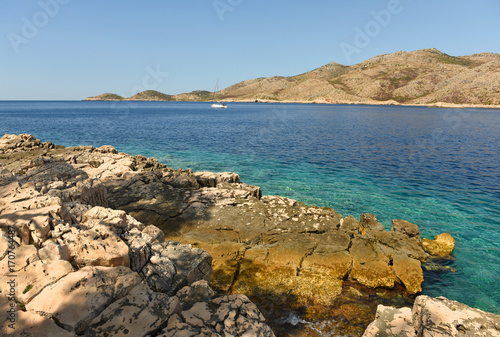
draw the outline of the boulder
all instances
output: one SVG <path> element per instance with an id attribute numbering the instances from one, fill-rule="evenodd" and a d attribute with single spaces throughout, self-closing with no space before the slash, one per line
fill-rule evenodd
<path id="1" fill-rule="evenodd" d="M 500 336 L 500 316 L 485 312 L 478 309 L 472 308 L 464 304 L 441 297 L 433 298 L 423 295 L 416 298 L 412 309 L 413 323 L 416 332 L 415 336 L 431 337 L 432 336 L 468 336 L 483 337 Z"/>
<path id="2" fill-rule="evenodd" d="M 120 226 L 126 227 L 126 216 L 124 212 L 116 211 L 111 212 L 99 207 L 95 207 L 84 215 L 84 221 L 77 227 L 72 227 L 66 232 L 63 225 L 57 226 L 53 236 L 60 239 L 62 243 L 68 247 L 71 261 L 78 266 L 130 266 L 129 255 L 130 248 L 119 236 L 120 231 L 123 230 Z"/>
<path id="3" fill-rule="evenodd" d="M 383 287 L 390 288 L 394 287 L 395 279 L 395 273 L 389 265 L 389 259 L 379 247 L 372 241 L 361 236 L 353 239 L 351 244 L 350 253 L 353 259 L 352 269 L 349 275 L 350 278 L 368 287 L 372 288 Z"/>
<path id="4" fill-rule="evenodd" d="M 360 229 L 360 224 L 358 220 L 353 217 L 353 216 L 350 215 L 344 218 L 343 218 L 340 224 L 339 229 L 346 232 L 350 234 L 358 234 Z"/>
<path id="5" fill-rule="evenodd" d="M 367 328 L 362 337 L 414 337 L 415 333 L 412 320 L 412 312 L 411 308 L 405 307 L 399 309 L 382 305 L 378 305 L 376 313 L 375 319 Z"/>
<path id="6" fill-rule="evenodd" d="M 95 150 L 101 153 L 107 153 L 118 154 L 118 152 L 113 146 L 109 145 L 103 145 Z"/>
<path id="7" fill-rule="evenodd" d="M 434 256 L 446 256 L 451 255 L 455 247 L 455 243 L 454 239 L 449 233 L 443 233 L 435 236 L 434 240 L 431 240 L 424 238 L 422 244 L 425 251 Z"/>
<path id="8" fill-rule="evenodd" d="M 238 174 L 230 172 L 223 172 L 219 173 L 209 172 L 204 171 L 202 172 L 196 172 L 192 174 L 196 179 L 201 187 L 217 187 L 221 183 L 240 183 L 240 178 Z"/>
<path id="9" fill-rule="evenodd" d="M 473 308 L 461 303 L 447 299 L 443 297 L 432 298 L 428 296 L 422 295 L 416 298 L 412 308 L 400 308 L 388 307 L 381 305 L 378 306 L 375 320 L 368 326 L 362 337 L 445 337 L 466 336 L 485 337 L 500 336 L 500 316 Z"/>
<path id="10" fill-rule="evenodd" d="M 406 289 L 410 294 L 416 294 L 422 291 L 421 285 L 424 280 L 423 271 L 421 266 L 421 262 L 415 259 L 411 258 L 404 254 L 395 254 L 393 260 L 393 269 L 397 278 L 402 282 Z"/>
<path id="11" fill-rule="evenodd" d="M 274 333 L 265 323 L 265 319 L 255 305 L 245 295 L 227 295 L 213 300 L 209 303 L 203 302 L 199 302 L 195 304 L 188 310 L 184 310 L 180 314 L 171 316 L 166 327 L 157 335 L 158 337 L 191 336 L 234 336 L 249 337 L 253 336 L 266 337 L 273 337 Z"/>
<path id="12" fill-rule="evenodd" d="M 178 297 L 170 297 L 164 294 L 152 291 L 145 283 L 140 283 L 131 290 L 130 293 L 112 303 L 96 317 L 85 331 L 84 336 L 92 337 L 105 336 L 145 336 L 159 330 L 165 325 L 167 318 L 181 311 L 180 303 Z"/>
<path id="13" fill-rule="evenodd" d="M 417 225 L 416 225 L 405 220 L 399 219 L 393 219 L 392 222 L 391 227 L 392 225 L 392 231 L 401 233 L 405 235 L 410 238 L 414 238 L 416 241 L 420 242 L 421 240 L 420 235 L 420 231 Z"/>
<path id="14" fill-rule="evenodd" d="M 369 232 L 370 231 L 381 231 L 385 230 L 384 226 L 380 223 L 377 220 L 375 215 L 369 213 L 365 213 L 361 215 L 359 226 L 360 224 L 360 232 L 361 234 L 365 234 Z"/>
<path id="15" fill-rule="evenodd" d="M 140 276 L 126 267 L 85 267 L 77 271 L 70 273 L 55 283 L 47 286 L 34 298 L 26 305 L 26 309 L 55 319 L 61 327 L 68 331 L 79 334 L 83 333 L 94 319 L 109 305 L 120 298 L 127 296 L 133 288 L 141 282 Z"/>
<path id="16" fill-rule="evenodd" d="M 169 295 L 173 295 L 184 286 L 188 286 L 194 282 L 202 280 L 209 281 L 212 270 L 211 264 L 213 258 L 206 252 L 197 248 L 193 248 L 189 245 L 185 245 L 172 241 L 153 244 L 151 247 L 151 257 L 149 262 L 143 267 L 141 271 L 151 288 L 159 292 L 163 292 Z"/>

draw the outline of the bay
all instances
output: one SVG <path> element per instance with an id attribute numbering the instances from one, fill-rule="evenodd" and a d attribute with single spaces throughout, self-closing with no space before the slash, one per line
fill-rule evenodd
<path id="1" fill-rule="evenodd" d="M 310 204 L 332 207 L 345 216 L 350 214 L 358 218 L 363 213 L 374 213 L 388 230 L 392 219 L 401 218 L 419 225 L 423 237 L 431 238 L 443 231 L 452 234 L 456 239 L 455 260 L 446 263 L 459 270 L 455 273 L 444 273 L 425 279 L 423 293 L 432 296 L 444 296 L 500 315 L 500 109 L 449 109 L 391 106 L 248 103 L 228 103 L 228 109 L 212 110 L 209 103 L 191 102 L 1 101 L 0 106 L 0 135 L 7 133 L 29 133 L 42 140 L 67 146 L 84 145 L 114 145 L 119 151 L 155 157 L 169 167 L 199 170 L 237 172 L 243 182 L 261 186 L 264 194 L 278 194 Z"/>

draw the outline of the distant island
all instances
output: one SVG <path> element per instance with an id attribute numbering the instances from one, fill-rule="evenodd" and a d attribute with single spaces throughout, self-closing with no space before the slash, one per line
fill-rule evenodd
<path id="1" fill-rule="evenodd" d="M 289 77 L 278 76 L 246 80 L 233 85 L 219 92 L 220 99 L 227 102 L 273 102 L 306 103 L 424 105 L 437 106 L 475 106 L 500 107 L 500 54 L 484 53 L 455 57 L 441 52 L 435 48 L 407 52 L 403 51 L 380 55 L 351 66 L 346 66 L 333 62 L 303 74 Z M 147 90 L 127 98 L 109 93 L 93 97 L 89 97 L 83 100 L 182 101 L 210 101 L 212 96 L 212 92 L 199 90 L 175 95 L 169 95 L 153 90 Z"/>

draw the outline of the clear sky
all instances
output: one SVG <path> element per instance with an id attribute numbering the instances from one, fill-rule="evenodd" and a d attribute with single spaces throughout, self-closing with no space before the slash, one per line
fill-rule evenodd
<path id="1" fill-rule="evenodd" d="M 306 72 L 333 61 L 348 65 L 357 63 L 377 55 L 402 50 L 410 51 L 433 47 L 454 56 L 485 52 L 500 53 L 500 0 L 311 0 L 153 0 L 145 1 L 115 0 L 0 0 L 0 100 L 49 99 L 79 99 L 108 92 L 129 96 L 141 90 L 152 89 L 171 94 L 201 90 L 212 90 L 219 77 L 221 89 L 246 79 L 279 75 L 290 76 Z"/>

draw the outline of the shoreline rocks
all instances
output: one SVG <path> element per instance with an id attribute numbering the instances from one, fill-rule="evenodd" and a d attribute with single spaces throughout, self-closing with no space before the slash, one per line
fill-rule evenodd
<path id="1" fill-rule="evenodd" d="M 0 283 L 11 287 L 0 287 L 0 334 L 12 336 L 210 336 L 275 336 L 257 307 L 244 295 L 221 295 L 214 292 L 209 285 L 212 257 L 201 249 L 165 239 L 163 232 L 153 225 L 146 226 L 122 210 L 108 209 L 107 192 L 102 182 L 103 177 L 132 171 L 128 156 L 121 156 L 116 166 L 100 157 L 120 155 L 110 146 L 97 149 L 90 147 L 71 149 L 69 154 L 61 147 L 47 147 L 30 135 L 7 135 L 0 139 Z M 95 152 L 91 162 L 85 165 L 78 164 L 80 154 Z"/>
<path id="2" fill-rule="evenodd" d="M 303 317 L 314 320 L 337 316 L 347 335 L 360 335 L 372 319 L 378 301 L 411 305 L 423 282 L 422 264 L 435 255 L 450 255 L 454 245 L 452 237 L 442 233 L 433 240 L 421 240 L 418 226 L 400 219 L 393 220 L 391 230 L 386 231 L 373 214 L 363 214 L 360 219 L 339 214 L 334 209 L 311 206 L 281 196 L 262 196 L 261 188 L 242 183 L 236 173 L 195 172 L 168 168 L 155 159 L 121 153 L 111 146 L 66 148 L 42 142 L 30 135 L 6 135 L 0 139 L 0 225 L 4 232 L 12 225 L 16 232 L 16 255 L 23 258 L 18 267 L 37 270 L 39 261 L 52 261 L 55 283 L 45 284 L 36 279 L 25 281 L 38 295 L 17 297 L 28 309 L 22 315 L 36 321 L 39 313 L 52 318 L 57 327 L 71 333 L 105 331 L 119 331 L 120 324 L 99 322 L 98 319 L 114 322 L 112 317 L 131 296 L 135 302 L 127 310 L 144 313 L 155 335 L 170 336 L 184 329 L 190 333 L 244 333 L 242 326 L 263 336 L 272 336 L 272 332 L 262 316 L 254 313 L 254 305 L 244 295 L 254 301 L 278 334 L 284 327 L 277 316 L 299 311 Z M 107 269 L 111 274 L 123 269 L 131 272 L 131 286 L 114 295 L 112 290 L 97 309 L 82 309 L 90 312 L 84 320 L 58 323 L 57 312 L 29 304 L 54 285 L 83 270 L 94 275 Z M 166 319 L 160 323 L 146 313 L 156 312 L 155 304 L 166 310 Z M 235 312 L 218 316 L 220 321 L 204 320 L 220 310 L 222 304 Z M 94 277 L 88 274 L 65 289 L 75 289 Z M 3 249 L 0 270 L 5 271 L 4 263 L 7 252 Z M 151 303 L 141 302 L 141 295 L 153 299 Z M 353 328 L 348 323 L 354 320 L 359 321 Z M 200 320 L 208 325 L 200 326 Z"/>
<path id="3" fill-rule="evenodd" d="M 426 337 L 466 336 L 489 337 L 500 336 L 500 315 L 496 315 L 479 310 L 458 302 L 450 300 L 444 297 L 432 298 L 428 296 L 422 295 L 416 298 L 413 308 L 404 307 L 399 309 L 380 305 L 378 306 L 375 319 L 368 327 L 362 337 L 380 337 L 384 336 L 397 337 L 417 337 L 421 336 Z"/>

